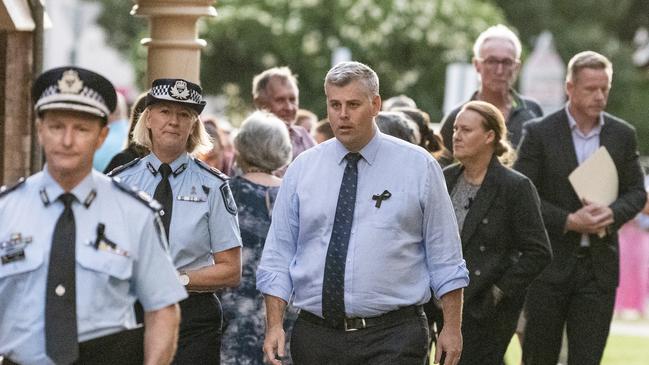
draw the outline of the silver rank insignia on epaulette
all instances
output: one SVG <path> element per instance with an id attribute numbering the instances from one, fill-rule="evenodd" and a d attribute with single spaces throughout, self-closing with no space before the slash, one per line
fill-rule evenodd
<path id="1" fill-rule="evenodd" d="M 181 201 L 196 202 L 204 202 L 205 200 L 197 195 L 195 186 L 192 186 L 191 190 L 190 195 L 179 195 L 177 196 L 177 200 Z"/>
<path id="2" fill-rule="evenodd" d="M 149 162 L 146 165 L 146 166 L 149 171 L 153 176 L 157 176 L 158 172 L 153 165 Z"/>
<path id="3" fill-rule="evenodd" d="M 30 236 L 22 238 L 22 234 L 18 233 L 12 233 L 8 241 L 0 241 L 0 256 L 2 265 L 21 260 L 25 259 L 25 251 L 26 246 L 32 242 L 32 237 Z"/>

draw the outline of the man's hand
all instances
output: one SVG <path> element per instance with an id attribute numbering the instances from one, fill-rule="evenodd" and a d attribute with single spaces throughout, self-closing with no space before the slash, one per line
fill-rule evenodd
<path id="1" fill-rule="evenodd" d="M 445 325 L 440 334 L 436 343 L 434 364 L 439 364 L 442 358 L 444 354 L 444 365 L 456 365 L 459 361 L 462 349 L 462 336 L 460 328 L 448 326 Z"/>
<path id="2" fill-rule="evenodd" d="M 566 226 L 567 231 L 574 231 L 579 233 L 592 234 L 597 234 L 604 230 L 610 225 L 614 223 L 613 214 L 612 210 L 607 206 L 602 205 L 595 203 L 584 201 L 585 205 L 578 210 L 568 215 Z"/>
<path id="3" fill-rule="evenodd" d="M 283 317 L 287 304 L 287 302 L 280 298 L 268 294 L 264 294 L 266 309 L 266 333 L 263 347 L 265 362 L 275 365 L 281 365 L 285 355 L 285 333 L 283 329 Z"/>
<path id="4" fill-rule="evenodd" d="M 442 307 L 444 319 L 444 326 L 438 338 L 436 345 L 434 363 L 437 364 L 444 358 L 444 365 L 456 365 L 459 361 L 462 349 L 462 341 L 461 326 L 463 294 L 463 289 L 459 288 L 445 294 L 441 298 Z"/>
<path id="5" fill-rule="evenodd" d="M 264 343 L 263 348 L 265 356 L 265 362 L 275 365 L 282 365 L 282 360 L 285 356 L 285 333 L 282 326 L 275 326 L 266 330 Z"/>

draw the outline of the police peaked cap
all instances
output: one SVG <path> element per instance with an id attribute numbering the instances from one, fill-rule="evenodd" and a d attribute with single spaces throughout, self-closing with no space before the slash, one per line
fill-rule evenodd
<path id="1" fill-rule="evenodd" d="M 174 102 L 191 109 L 200 114 L 206 105 L 206 101 L 202 99 L 202 89 L 199 85 L 183 79 L 157 79 L 153 81 L 152 86 L 147 95 L 146 104 L 148 106 L 161 102 Z"/>
<path id="2" fill-rule="evenodd" d="M 39 115 L 48 110 L 71 110 L 88 113 L 99 117 L 105 120 L 115 110 L 117 97 L 115 89 L 111 82 L 102 76 L 92 71 L 72 66 L 67 66 L 49 70 L 40 75 L 33 84 L 32 95 L 35 111 Z"/>

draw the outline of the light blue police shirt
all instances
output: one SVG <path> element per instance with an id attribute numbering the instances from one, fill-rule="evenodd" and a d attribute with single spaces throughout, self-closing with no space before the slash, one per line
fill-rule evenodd
<path id="1" fill-rule="evenodd" d="M 183 153 L 170 164 L 173 174 L 168 178 L 174 195 L 169 237 L 169 250 L 175 266 L 179 271 L 190 271 L 214 264 L 213 254 L 233 248 L 241 246 L 241 241 L 235 203 L 225 175 L 218 176 L 201 162 L 196 160 L 187 153 Z M 158 171 L 161 161 L 152 153 L 126 168 L 115 173 L 125 182 L 153 196 L 156 188 L 162 177 Z"/>
<path id="2" fill-rule="evenodd" d="M 188 297 L 165 249 L 155 213 L 141 201 L 120 189 L 110 178 L 94 170 L 70 192 L 78 199 L 73 204 L 76 232 L 76 291 L 78 338 L 80 342 L 136 327 L 133 303 L 138 298 L 146 311 L 159 310 Z M 65 206 L 57 199 L 64 191 L 49 174 L 45 165 L 45 169 L 29 178 L 15 190 L 0 197 L 0 256 L 6 256 L 9 241 L 14 237 L 14 244 L 24 244 L 24 259 L 0 264 L 0 353 L 21 364 L 52 364 L 45 354 L 44 319 L 47 277 L 52 236 L 56 222 Z M 98 223 L 104 224 L 104 236 L 116 245 L 117 251 L 105 247 L 96 249 L 88 243 L 96 241 Z"/>
<path id="3" fill-rule="evenodd" d="M 379 315 L 409 305 L 426 303 L 430 298 L 430 286 L 437 297 L 468 285 L 469 277 L 462 254 L 459 235 L 453 209 L 439 165 L 424 149 L 381 133 L 375 128 L 375 135 L 360 152 L 363 157 L 358 164 L 357 194 L 345 271 L 345 306 L 348 317 L 367 317 Z M 335 138 L 302 153 L 290 166 L 283 180 L 273 211 L 273 218 L 257 273 L 257 288 L 263 293 L 279 297 L 287 301 L 294 290 L 294 306 L 322 316 L 321 299 L 325 261 L 334 220 L 339 189 L 346 164 L 344 157 L 349 151 Z M 387 190 L 392 195 L 377 208 L 372 196 L 380 194 Z"/>

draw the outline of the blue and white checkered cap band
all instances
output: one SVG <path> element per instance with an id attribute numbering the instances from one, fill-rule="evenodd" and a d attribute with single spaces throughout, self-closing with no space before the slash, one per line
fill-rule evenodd
<path id="1" fill-rule="evenodd" d="M 35 111 L 41 111 L 55 109 L 64 109 L 75 110 L 92 114 L 104 118 L 108 116 L 110 112 L 101 94 L 94 90 L 84 86 L 82 90 L 77 94 L 69 93 L 60 93 L 56 85 L 51 85 L 44 90 L 35 105 Z"/>
<path id="2" fill-rule="evenodd" d="M 182 79 L 157 79 L 153 81 L 152 86 L 147 96 L 146 103 L 147 107 L 160 102 L 171 102 L 179 104 L 194 111 L 198 114 L 202 112 L 206 104 L 202 97 L 202 90 L 200 86 L 192 82 Z"/>
<path id="3" fill-rule="evenodd" d="M 197 104 L 201 104 L 202 98 L 201 94 L 195 90 L 191 89 L 186 89 L 189 91 L 189 95 L 186 99 L 176 98 L 171 95 L 171 85 L 157 85 L 151 88 L 150 94 L 157 99 L 166 100 L 177 102 L 181 102 Z"/>

